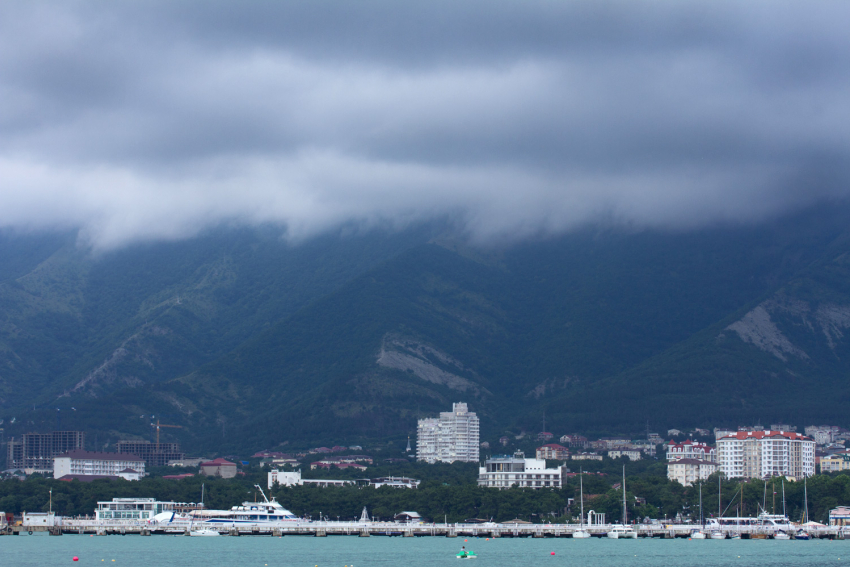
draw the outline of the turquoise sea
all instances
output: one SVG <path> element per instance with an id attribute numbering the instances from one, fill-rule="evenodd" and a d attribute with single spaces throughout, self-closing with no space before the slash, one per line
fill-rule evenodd
<path id="1" fill-rule="evenodd" d="M 185 567 L 270 567 L 287 566 L 310 567 L 364 567 L 376 565 L 457 566 L 461 561 L 480 566 L 618 567 L 625 566 L 786 566 L 793 567 L 850 565 L 850 541 L 817 541 L 642 539 L 637 540 L 507 539 L 425 537 L 421 538 L 377 537 L 364 538 L 345 536 L 319 538 L 302 536 L 264 537 L 104 536 L 65 535 L 57 537 L 38 534 L 0 537 L 0 565 L 17 567 L 74 566 L 145 567 L 176 566 Z M 460 560 L 454 557 L 463 545 L 479 554 L 477 560 Z"/>

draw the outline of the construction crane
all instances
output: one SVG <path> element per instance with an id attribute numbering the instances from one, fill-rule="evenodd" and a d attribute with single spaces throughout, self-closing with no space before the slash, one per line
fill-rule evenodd
<path id="1" fill-rule="evenodd" d="M 159 451 L 160 445 L 160 427 L 175 428 L 181 428 L 184 426 L 175 425 L 161 424 L 158 418 L 156 424 L 151 424 L 151 426 L 156 428 L 156 450 Z"/>

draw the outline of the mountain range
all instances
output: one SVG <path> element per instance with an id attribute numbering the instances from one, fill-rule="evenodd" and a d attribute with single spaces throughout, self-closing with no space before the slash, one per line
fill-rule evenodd
<path id="1" fill-rule="evenodd" d="M 850 361 L 850 231 L 847 205 L 834 203 L 755 225 L 724 225 L 677 231 L 591 226 L 568 234 L 509 243 L 473 243 L 441 223 L 398 230 L 349 228 L 301 242 L 287 242 L 276 227 L 216 229 L 188 240 L 133 245 L 115 251 L 94 252 L 79 244 L 75 233 L 0 233 L 0 412 L 6 437 L 33 430 L 84 428 L 92 445 L 102 449 L 120 438 L 147 438 L 156 419 L 182 428 L 162 430 L 163 440 L 180 440 L 189 452 L 224 453 L 328 443 L 403 443 L 420 418 L 450 409 L 452 401 L 465 401 L 482 418 L 482 440 L 543 428 L 558 432 L 636 434 L 649 428 L 732 425 L 771 421 L 844 423 Z"/>

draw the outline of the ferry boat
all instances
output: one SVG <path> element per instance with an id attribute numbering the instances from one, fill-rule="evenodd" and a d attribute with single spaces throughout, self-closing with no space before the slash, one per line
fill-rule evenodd
<path id="1" fill-rule="evenodd" d="M 265 502 L 244 502 L 239 506 L 234 506 L 229 510 L 196 510 L 190 513 L 191 521 L 209 524 L 227 524 L 235 526 L 246 524 L 261 524 L 265 525 L 274 524 L 290 524 L 310 521 L 300 518 L 282 506 L 273 498 L 269 500 L 259 485 L 255 485 L 262 495 Z"/>

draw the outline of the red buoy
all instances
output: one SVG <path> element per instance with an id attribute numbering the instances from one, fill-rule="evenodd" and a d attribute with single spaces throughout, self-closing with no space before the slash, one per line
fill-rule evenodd
<path id="1" fill-rule="evenodd" d="M 75 562 L 79 560 L 80 559 L 76 556 L 74 556 L 73 558 L 73 562 L 74 560 Z"/>
<path id="2" fill-rule="evenodd" d="M 551 555 L 555 555 L 555 554 L 554 550 L 552 553 L 551 551 Z"/>

